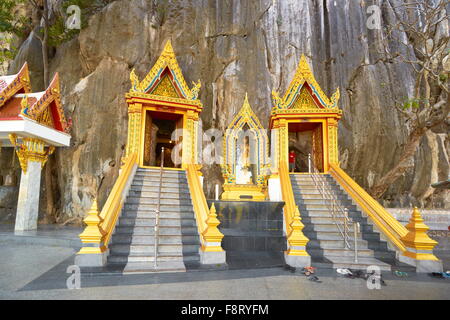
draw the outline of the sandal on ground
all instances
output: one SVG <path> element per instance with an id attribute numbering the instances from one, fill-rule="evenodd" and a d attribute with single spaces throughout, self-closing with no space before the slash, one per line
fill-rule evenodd
<path id="1" fill-rule="evenodd" d="M 352 272 L 348 269 L 343 268 L 340 268 L 336 269 L 336 272 L 343 275 L 352 275 Z"/>
<path id="2" fill-rule="evenodd" d="M 308 280 L 315 282 L 321 283 L 321 282 L 317 276 L 310 276 L 309 278 L 308 276 Z"/>
<path id="3" fill-rule="evenodd" d="M 443 279 L 444 277 L 442 273 L 438 272 L 431 272 L 433 273 L 428 273 L 429 276 L 436 278 Z"/>

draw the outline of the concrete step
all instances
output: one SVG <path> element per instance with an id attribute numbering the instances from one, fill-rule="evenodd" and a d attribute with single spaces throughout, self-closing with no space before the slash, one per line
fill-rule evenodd
<path id="1" fill-rule="evenodd" d="M 140 235 L 118 234 L 114 234 L 112 238 L 113 244 L 132 244 L 153 245 L 156 238 L 152 235 Z M 168 235 L 170 236 L 163 235 L 158 236 L 158 244 L 170 244 L 174 245 L 193 244 L 199 244 L 199 239 L 198 235 Z"/>
<path id="2" fill-rule="evenodd" d="M 314 203 L 316 204 L 297 202 L 298 207 L 303 209 L 306 210 L 312 210 L 316 209 L 327 210 L 331 207 L 331 204 L 327 203 Z M 356 208 L 357 207 L 351 204 L 345 204 L 345 203 L 341 206 L 345 209 L 346 208 L 350 211 L 355 211 Z"/>
<path id="3" fill-rule="evenodd" d="M 145 244 L 128 244 L 114 243 L 109 246 L 111 254 L 121 254 L 132 253 L 146 255 L 154 255 L 154 244 L 143 245 Z M 184 245 L 176 244 L 158 244 L 158 252 L 161 254 L 176 254 L 180 255 L 185 254 L 194 254 L 198 253 L 199 248 L 199 244 L 182 244 Z"/>
<path id="4" fill-rule="evenodd" d="M 192 201 L 191 201 L 190 197 L 188 198 L 175 199 L 171 198 L 161 198 L 159 202 L 162 205 L 186 206 L 192 205 Z M 155 204 L 155 206 L 158 202 L 158 198 L 142 197 L 138 197 L 128 196 L 126 200 L 125 204 Z"/>
<path id="5" fill-rule="evenodd" d="M 192 209 L 181 212 L 179 211 L 175 211 L 171 208 L 167 208 L 170 210 L 160 210 L 160 219 L 194 219 L 195 215 Z M 155 213 L 154 209 L 150 210 L 140 209 L 141 210 L 133 209 L 135 210 L 128 209 L 123 212 L 121 218 L 134 219 L 155 219 Z"/>
<path id="6" fill-rule="evenodd" d="M 313 248 L 308 246 L 308 243 L 307 246 L 306 250 L 311 256 L 312 257 L 323 257 L 321 256 L 330 257 L 349 257 L 353 258 L 354 256 L 354 251 L 352 250 L 345 249 L 341 247 L 333 248 Z M 363 249 L 359 250 L 358 248 L 358 257 L 374 257 L 374 251 L 369 249 Z"/>
<path id="7" fill-rule="evenodd" d="M 167 170 L 163 170 L 163 177 L 185 177 L 186 175 L 185 171 L 177 171 Z M 160 172 L 159 170 L 137 170 L 136 172 L 136 176 L 158 176 L 159 178 Z"/>
<path id="8" fill-rule="evenodd" d="M 154 184 L 152 183 L 153 184 L 143 185 L 131 185 L 130 189 L 130 193 L 131 191 L 138 192 L 147 192 L 158 193 L 159 189 L 159 183 Z M 176 186 L 170 187 L 165 187 L 163 182 L 163 187 L 161 188 L 161 192 L 164 193 L 173 193 L 182 194 L 186 193 L 190 194 L 189 186 L 188 185 L 182 186 L 177 184 Z"/>
<path id="9" fill-rule="evenodd" d="M 314 185 L 301 185 L 301 186 L 296 184 L 292 184 L 292 188 L 294 193 L 301 192 L 306 191 L 304 192 L 308 191 L 308 192 L 313 190 L 315 191 L 319 191 L 319 189 Z"/>
<path id="10" fill-rule="evenodd" d="M 193 206 L 191 205 L 171 205 L 164 203 L 160 205 L 160 211 L 163 212 L 163 211 L 168 212 L 192 212 L 193 214 Z M 134 204 L 126 203 L 124 206 L 124 210 L 127 211 L 152 211 L 156 210 L 157 206 L 156 204 Z"/>
<path id="11" fill-rule="evenodd" d="M 117 263 L 140 262 L 154 262 L 154 255 L 149 255 L 133 253 L 128 254 L 124 254 L 122 255 L 118 254 L 110 255 L 108 258 L 108 263 Z M 162 254 L 158 253 L 157 262 L 180 261 L 180 262 L 187 261 L 199 261 L 199 255 L 187 255 L 183 256 L 183 254 L 173 253 L 166 253 Z"/>
<path id="12" fill-rule="evenodd" d="M 160 177 L 158 176 L 143 176 L 135 175 L 134 180 L 133 178 L 133 183 L 138 181 L 149 182 L 156 182 L 159 186 Z M 162 181 L 168 183 L 180 183 L 187 184 L 187 180 L 186 177 L 163 177 Z"/>
<path id="13" fill-rule="evenodd" d="M 307 232 L 317 232 L 326 231 L 339 232 L 339 230 L 337 226 L 333 223 L 329 222 L 327 223 L 305 224 L 303 231 L 306 235 Z"/>
<path id="14" fill-rule="evenodd" d="M 152 273 L 175 272 L 185 272 L 186 270 L 185 266 L 183 262 L 175 261 L 168 261 L 164 262 L 158 262 L 155 270 L 153 262 L 129 262 L 124 266 L 123 273 L 126 274 Z M 114 264 L 117 265 L 122 265 L 120 264 Z"/>
<path id="15" fill-rule="evenodd" d="M 190 227 L 170 226 L 159 226 L 159 236 L 172 236 L 191 235 L 195 236 L 198 235 L 198 229 L 195 227 Z M 139 235 L 154 235 L 155 233 L 154 227 L 140 226 L 117 226 L 115 230 L 115 234 L 119 235 L 125 235 L 125 234 L 134 236 Z"/>
<path id="16" fill-rule="evenodd" d="M 334 240 L 318 239 L 320 240 L 314 239 L 310 239 L 310 240 L 307 245 L 310 248 L 318 248 L 329 249 L 340 248 L 345 249 L 344 242 L 342 238 L 342 237 L 339 239 Z M 369 249 L 367 246 L 368 242 L 366 240 L 358 239 L 357 238 L 358 248 L 359 249 Z M 349 241 L 350 246 L 354 247 L 353 246 L 353 240 Z"/>
<path id="17" fill-rule="evenodd" d="M 310 180 L 298 180 L 296 181 L 291 181 L 291 184 L 294 186 L 301 187 L 299 188 L 306 186 L 316 186 L 316 183 L 314 181 Z"/>
<path id="18" fill-rule="evenodd" d="M 133 180 L 131 187 L 132 190 L 136 190 L 137 188 L 150 187 L 155 187 L 155 188 L 159 187 L 159 180 L 157 181 L 137 180 Z M 162 184 L 162 188 L 175 188 L 184 189 L 188 189 L 189 187 L 187 183 L 176 181 L 178 182 L 168 181 L 163 181 Z"/>
<path id="19" fill-rule="evenodd" d="M 342 236 L 340 232 L 338 231 L 304 231 L 305 236 L 309 238 L 311 240 L 317 239 L 324 240 L 341 240 L 342 242 Z M 379 241 L 379 234 L 374 232 L 366 232 L 368 233 L 361 234 L 360 233 L 359 238 L 370 241 Z"/>
<path id="20" fill-rule="evenodd" d="M 300 214 L 301 218 L 306 217 L 304 218 L 313 217 L 327 217 L 332 218 L 332 211 L 325 209 L 320 208 L 314 209 L 310 209 L 308 210 L 304 208 L 303 209 L 299 207 Z M 353 219 L 353 217 L 358 215 L 358 212 L 352 211 L 348 211 L 348 216 Z"/>
<path id="21" fill-rule="evenodd" d="M 155 218 L 129 218 L 121 217 L 119 220 L 118 226 L 126 226 L 131 227 L 135 226 L 150 227 L 154 227 L 155 223 Z M 171 227 L 196 227 L 196 223 L 195 219 L 191 218 L 178 219 L 176 218 L 161 218 L 159 222 L 160 226 Z"/>
<path id="22" fill-rule="evenodd" d="M 334 203 L 334 201 L 330 199 L 319 198 L 317 199 L 306 199 L 299 197 L 295 197 L 297 205 L 305 205 L 323 204 L 330 205 Z M 345 208 L 346 207 L 352 206 L 352 202 L 350 200 L 342 199 L 338 199 L 337 202 L 340 205 Z"/>
<path id="23" fill-rule="evenodd" d="M 303 232 L 314 231 L 337 231 L 339 230 L 337 226 L 331 221 L 327 221 L 321 222 L 323 221 L 312 223 L 305 223 L 308 221 L 302 222 L 305 226 L 303 230 Z M 373 232 L 373 226 L 371 225 L 366 224 L 368 225 L 360 224 L 360 229 L 361 233 L 369 232 Z"/>
<path id="24" fill-rule="evenodd" d="M 304 225 L 308 225 L 313 224 L 313 225 L 318 224 L 328 224 L 330 223 L 337 224 L 341 227 L 344 228 L 344 219 L 342 218 L 338 218 L 332 219 L 331 217 L 323 216 L 318 216 L 310 217 L 302 216 L 302 221 Z M 350 232 L 353 232 L 353 228 L 350 224 L 347 229 L 352 231 Z"/>
<path id="25" fill-rule="evenodd" d="M 161 192 L 160 197 L 161 195 L 161 199 L 189 199 L 190 201 L 190 193 L 188 192 L 184 192 L 173 191 L 169 192 Z M 144 198 L 155 198 L 157 199 L 159 194 L 158 191 L 152 192 L 146 191 L 130 190 L 128 194 L 128 197 Z"/>
<path id="26" fill-rule="evenodd" d="M 320 200 L 324 199 L 323 195 L 318 191 L 317 193 L 301 193 L 301 192 L 294 194 L 295 198 L 301 201 L 302 200 Z M 334 195 L 335 198 L 339 200 L 348 200 L 347 196 L 343 195 Z"/>
<path id="27" fill-rule="evenodd" d="M 358 262 L 355 262 L 353 258 L 345 257 L 337 257 L 333 256 L 329 257 L 327 255 L 326 259 L 329 260 L 329 263 L 315 262 L 313 258 L 311 264 L 313 267 L 320 268 L 327 267 L 331 264 L 333 269 L 342 268 L 347 268 L 366 271 L 368 266 L 374 266 L 374 265 L 379 267 L 381 271 L 391 271 L 391 267 L 390 265 L 375 258 L 371 257 L 358 257 Z"/>

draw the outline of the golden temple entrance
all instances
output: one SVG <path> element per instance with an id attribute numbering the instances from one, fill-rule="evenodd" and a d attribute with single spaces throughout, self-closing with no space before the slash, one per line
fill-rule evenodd
<path id="1" fill-rule="evenodd" d="M 324 127 L 322 121 L 316 122 L 303 122 L 300 118 L 299 122 L 292 122 L 288 123 L 289 145 L 288 152 L 294 151 L 295 155 L 295 168 L 294 172 L 309 172 L 309 161 L 316 167 L 318 171 L 323 172 L 323 135 L 324 137 L 323 130 Z"/>
<path id="2" fill-rule="evenodd" d="M 178 65 L 171 43 L 168 40 L 161 55 L 145 78 L 140 82 L 133 69 L 130 75 L 131 89 L 126 95 L 129 116 L 128 129 L 128 138 L 126 156 L 136 152 L 140 167 L 160 166 L 162 156 L 164 157 L 164 167 L 185 169 L 188 165 L 197 163 L 198 148 L 197 139 L 199 120 L 199 115 L 203 107 L 198 97 L 201 82 L 193 83 L 193 87 L 189 88 Z M 164 155 L 160 155 L 162 146 L 165 148 Z"/>
<path id="3" fill-rule="evenodd" d="M 164 167 L 169 168 L 181 168 L 182 154 L 183 115 L 176 113 L 166 113 L 147 110 L 145 114 L 144 125 L 145 131 L 144 135 L 143 166 L 146 167 L 160 166 L 162 155 L 162 147 L 164 147 Z"/>
<path id="4" fill-rule="evenodd" d="M 324 93 L 316 81 L 304 55 L 302 56 L 294 77 L 282 99 L 277 92 L 272 91 L 274 106 L 271 113 L 270 126 L 272 133 L 272 143 L 276 144 L 273 150 L 273 162 L 278 168 L 282 162 L 288 168 L 289 154 L 290 150 L 298 151 L 296 162 L 298 167 L 296 172 L 308 172 L 308 154 L 311 154 L 312 164 L 321 172 L 328 172 L 330 164 L 338 162 L 337 124 L 342 115 L 342 111 L 338 108 L 339 90 L 337 89 L 330 99 Z"/>

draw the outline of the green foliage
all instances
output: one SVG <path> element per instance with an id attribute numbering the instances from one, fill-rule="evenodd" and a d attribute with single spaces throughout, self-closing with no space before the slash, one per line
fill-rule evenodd
<path id="1" fill-rule="evenodd" d="M 428 99 L 416 98 L 409 98 L 411 99 L 407 99 L 403 102 L 402 107 L 403 110 L 414 109 L 419 109 L 422 104 L 428 103 Z"/>
<path id="2" fill-rule="evenodd" d="M 25 2 L 25 0 L 0 0 L 0 32 L 4 32 L 11 33 L 15 34 L 19 36 L 23 36 L 24 29 L 29 25 L 29 19 L 24 16 L 18 16 L 15 10 L 17 6 Z"/>
<path id="3" fill-rule="evenodd" d="M 24 37 L 24 31 L 27 27 L 29 23 L 27 17 L 22 16 L 18 16 L 15 11 L 18 5 L 24 2 L 26 0 L 0 0 L 0 33 L 3 33 L 0 37 L 0 64 L 13 59 L 17 53 L 18 49 L 13 45 L 13 36 L 15 35 L 20 37 Z"/>

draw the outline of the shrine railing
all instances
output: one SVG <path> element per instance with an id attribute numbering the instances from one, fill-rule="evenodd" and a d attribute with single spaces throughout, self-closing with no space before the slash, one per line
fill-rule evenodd
<path id="1" fill-rule="evenodd" d="M 387 237 L 389 241 L 397 247 L 399 251 L 403 252 L 407 250 L 401 239 L 404 236 L 408 233 L 407 229 L 388 212 L 374 199 L 336 164 L 330 164 L 330 170 L 329 172 L 351 197 L 371 219 L 382 233 Z"/>
<path id="2" fill-rule="evenodd" d="M 118 218 L 123 207 L 127 194 L 129 186 L 130 186 L 137 168 L 137 154 L 133 153 L 125 160 L 118 177 L 102 209 L 100 215 L 102 222 L 100 226 L 105 233 L 104 240 L 104 246 L 107 248 Z"/>
<path id="3" fill-rule="evenodd" d="M 208 227 L 206 220 L 208 219 L 209 210 L 208 206 L 199 177 L 198 165 L 193 164 L 189 164 L 186 169 L 188 181 L 189 186 L 193 205 L 197 223 L 198 233 L 199 233 L 202 246 L 204 245 L 204 239 L 203 234 Z"/>
<path id="4" fill-rule="evenodd" d="M 286 231 L 286 235 L 289 246 L 288 251 L 288 255 L 307 256 L 306 245 L 309 240 L 302 232 L 304 226 L 301 221 L 299 209 L 296 205 L 289 173 L 286 163 L 282 161 L 279 165 L 279 172 L 282 195 L 283 201 L 285 202 L 284 213 Z"/>
<path id="5" fill-rule="evenodd" d="M 220 222 L 217 217 L 216 210 L 214 204 L 214 202 L 209 209 L 199 178 L 200 174 L 199 170 L 200 166 L 196 164 L 188 164 L 186 169 L 189 187 L 197 224 L 198 231 L 201 243 L 201 249 L 202 253 L 222 254 L 224 251 L 221 244 L 224 235 L 219 231 L 218 226 Z M 225 255 L 222 255 L 221 263 L 225 263 Z M 201 263 L 211 263 L 209 262 L 203 262 L 203 258 L 201 256 Z"/>

